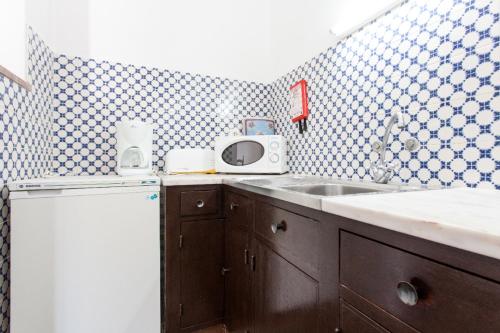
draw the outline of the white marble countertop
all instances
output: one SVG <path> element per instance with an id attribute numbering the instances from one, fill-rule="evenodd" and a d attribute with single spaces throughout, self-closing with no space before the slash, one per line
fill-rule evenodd
<path id="1" fill-rule="evenodd" d="M 463 188 L 447 189 L 412 192 L 349 196 L 341 196 L 322 199 L 322 207 L 323 211 L 388 229 L 491 257 L 500 259 L 500 191 L 496 190 Z"/>
<path id="2" fill-rule="evenodd" d="M 327 197 L 315 196 L 319 203 L 316 209 L 391 230 L 491 257 L 500 259 L 500 191 L 485 189 L 455 188 L 451 189 L 383 193 Z M 200 174 L 188 175 L 160 175 L 163 186 L 222 184 L 229 184 L 251 179 L 257 179 L 271 177 L 288 177 L 292 175 L 245 175 L 223 174 L 204 175 Z M 259 187 L 249 187 L 244 188 L 259 193 Z M 280 191 L 271 191 L 270 197 L 276 195 Z"/>
<path id="3" fill-rule="evenodd" d="M 161 179 L 161 184 L 164 186 L 172 186 L 195 185 L 202 185 L 223 184 L 245 180 L 245 179 L 273 177 L 279 177 L 282 175 L 266 175 L 258 174 L 254 175 L 244 174 L 174 174 L 176 175 L 162 174 L 164 175 L 159 175 Z"/>

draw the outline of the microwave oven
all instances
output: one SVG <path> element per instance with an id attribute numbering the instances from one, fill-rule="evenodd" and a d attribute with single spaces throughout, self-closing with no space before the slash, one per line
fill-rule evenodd
<path id="1" fill-rule="evenodd" d="M 280 135 L 256 135 L 254 136 L 235 136 L 217 137 L 215 140 L 215 166 L 216 172 L 223 173 L 262 174 L 282 174 L 288 172 L 288 167 L 286 154 L 287 150 L 286 139 Z"/>

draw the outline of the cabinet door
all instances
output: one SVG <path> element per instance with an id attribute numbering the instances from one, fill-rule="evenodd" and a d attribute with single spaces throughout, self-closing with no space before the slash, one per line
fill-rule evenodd
<path id="1" fill-rule="evenodd" d="M 226 240 L 225 267 L 230 270 L 225 276 L 225 321 L 228 328 L 231 332 L 245 333 L 251 331 L 251 292 L 249 256 L 249 229 L 252 224 L 253 218 L 253 203 L 248 197 L 229 191 L 226 194 L 226 202 L 225 206 L 226 216 Z"/>
<path id="2" fill-rule="evenodd" d="M 181 226 L 182 242 L 181 251 L 181 288 L 180 292 L 181 306 L 181 328 L 194 327 L 218 321 L 224 316 L 224 278 L 221 273 L 224 259 L 224 220 L 201 220 L 197 221 L 183 222 Z"/>
<path id="3" fill-rule="evenodd" d="M 229 224 L 226 224 L 226 258 L 225 267 L 229 270 L 225 275 L 225 314 L 226 324 L 231 332 L 250 332 L 250 320 L 251 300 L 248 247 L 248 232 L 240 228 L 231 228 Z"/>
<path id="4" fill-rule="evenodd" d="M 260 333 L 290 333 L 317 332 L 319 307 L 318 300 L 318 282 L 297 268 L 268 247 L 256 239 L 255 243 L 254 286 L 254 298 L 255 332 Z"/>

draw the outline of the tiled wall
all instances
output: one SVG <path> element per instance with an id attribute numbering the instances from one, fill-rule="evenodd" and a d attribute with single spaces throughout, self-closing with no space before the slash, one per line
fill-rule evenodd
<path id="1" fill-rule="evenodd" d="M 394 138 L 390 146 L 389 160 L 399 160 L 403 166 L 394 180 L 405 183 L 445 186 L 500 187 L 500 2 L 495 0 L 457 1 L 426 1 L 412 0 L 311 60 L 273 83 L 270 89 L 270 108 L 277 121 L 277 129 L 286 136 L 290 145 L 289 155 L 291 172 L 359 179 L 371 179 L 369 172 L 370 161 L 376 160 L 378 155 L 372 152 L 371 143 L 383 137 L 384 129 L 393 110 L 400 109 L 405 113 L 408 124 L 403 131 L 393 130 Z M 298 135 L 298 129 L 290 123 L 287 113 L 289 106 L 288 89 L 291 84 L 303 78 L 309 82 L 310 129 L 304 136 Z M 414 152 L 406 151 L 401 143 L 412 136 L 420 142 L 420 148 Z"/>
<path id="2" fill-rule="evenodd" d="M 269 85 L 83 59 L 61 55 L 56 57 L 38 36 L 29 29 L 29 76 L 33 85 L 33 91 L 29 93 L 4 77 L 0 77 L 0 319 L 2 332 L 8 332 L 9 301 L 9 232 L 6 182 L 17 179 L 39 177 L 50 170 L 59 174 L 105 174 L 114 172 L 116 155 L 114 135 L 117 121 L 124 118 L 139 118 L 154 123 L 154 165 L 162 170 L 165 153 L 173 147 L 212 147 L 214 136 L 234 133 L 243 117 L 268 116 L 276 119 L 278 131 L 287 137 L 289 144 L 289 161 L 292 172 L 369 180 L 369 166 L 378 156 L 371 151 L 371 144 L 382 137 L 389 116 L 394 109 L 401 109 L 406 115 L 408 126 L 401 131 L 395 129 L 389 155 L 389 160 L 400 160 L 402 167 L 394 180 L 398 182 L 447 186 L 479 186 L 500 188 L 500 2 L 493 0 L 410 0 L 402 6 Z M 302 78 L 309 82 L 310 130 L 302 136 L 288 119 L 288 86 Z M 401 143 L 409 137 L 415 137 L 421 144 L 416 152 L 406 151 Z"/>
<path id="3" fill-rule="evenodd" d="M 212 147 L 215 136 L 232 133 L 241 128 L 241 117 L 267 116 L 268 86 L 256 83 L 229 80 L 220 78 L 105 62 L 99 62 L 61 55 L 56 58 L 54 77 L 55 118 L 54 127 L 54 172 L 61 174 L 106 174 L 115 172 L 116 163 L 115 134 L 117 121 L 126 118 L 133 119 L 137 118 L 154 123 L 153 163 L 156 168 L 163 169 L 165 153 L 171 148 L 200 147 Z"/>
<path id="4" fill-rule="evenodd" d="M 9 221 L 8 192 L 6 183 L 13 180 L 38 177 L 49 171 L 52 160 L 51 150 L 52 122 L 52 93 L 53 54 L 47 46 L 30 28 L 28 34 L 28 76 L 32 86 L 32 91 L 28 92 L 15 83 L 4 77 L 0 76 L 0 202 L 0 301 L 0 332 L 8 332 L 9 318 Z"/>
<path id="5" fill-rule="evenodd" d="M 401 162 L 401 169 L 393 180 L 397 182 L 443 186 L 500 186 L 499 164 L 500 100 L 499 2 L 492 0 L 434 0 L 424 1 L 412 0 L 269 85 L 234 81 L 191 74 L 60 56 L 56 58 L 54 84 L 55 112 L 54 139 L 54 172 L 61 174 L 100 174 L 113 173 L 116 165 L 114 134 L 116 121 L 126 117 L 151 121 L 155 124 L 154 165 L 162 170 L 165 153 L 173 147 L 210 146 L 217 135 L 232 133 L 244 116 L 269 116 L 277 119 L 277 130 L 286 136 L 290 146 L 289 157 L 291 172 L 370 180 L 369 165 L 378 158 L 371 150 L 371 144 L 382 137 L 391 112 L 397 108 L 405 112 L 408 125 L 403 131 L 395 130 L 388 157 Z M 302 78 L 309 82 L 310 130 L 302 137 L 288 119 L 288 86 Z M 412 152 L 405 150 L 402 143 L 412 136 L 420 142 L 419 150 Z"/>

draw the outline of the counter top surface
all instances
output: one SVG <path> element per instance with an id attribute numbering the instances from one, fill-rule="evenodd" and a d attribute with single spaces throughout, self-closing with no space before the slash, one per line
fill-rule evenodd
<path id="1" fill-rule="evenodd" d="M 160 175 L 162 186 L 173 186 L 196 185 L 209 185 L 222 184 L 241 181 L 244 180 L 258 178 L 258 179 L 270 177 L 280 177 L 281 175 L 243 174 L 177 174 L 171 175 L 166 174 Z"/>
<path id="2" fill-rule="evenodd" d="M 350 196 L 340 196 L 322 199 L 322 211 L 403 233 L 495 258 L 500 260 L 500 191 L 485 189 L 456 188 L 449 189 Z"/>
<path id="3" fill-rule="evenodd" d="M 450 189 L 420 190 L 405 190 L 393 192 L 355 195 L 323 196 L 299 194 L 285 190 L 276 185 L 289 185 L 293 183 L 332 183 L 347 182 L 324 177 L 284 175 L 240 175 L 228 174 L 198 175 L 161 175 L 162 186 L 222 184 L 233 184 L 235 187 L 287 201 L 387 229 L 447 245 L 494 258 L 500 259 L 500 191 L 491 189 L 454 188 Z"/>

